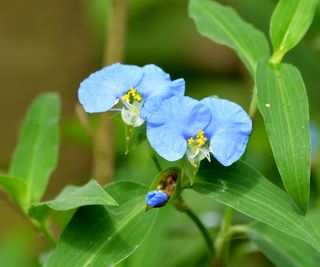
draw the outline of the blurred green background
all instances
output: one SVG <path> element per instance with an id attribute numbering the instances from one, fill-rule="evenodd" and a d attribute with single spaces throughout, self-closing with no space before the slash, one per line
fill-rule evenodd
<path id="1" fill-rule="evenodd" d="M 53 198 L 66 184 L 82 184 L 90 178 L 92 153 L 91 148 L 91 140 L 81 127 L 75 114 L 75 105 L 77 101 L 77 89 L 80 82 L 92 72 L 101 68 L 107 22 L 109 0 L 70 0 L 66 1 L 14 0 L 8 1 L 0 0 L 0 126 L 0 172 L 6 172 L 17 138 L 24 113 L 34 97 L 41 92 L 56 91 L 62 96 L 63 104 L 61 127 L 61 140 L 60 155 L 58 167 L 51 179 L 45 199 Z M 187 0 L 131 0 L 129 16 L 125 58 L 126 63 L 138 65 L 153 63 L 158 65 L 171 74 L 171 78 L 186 78 L 186 94 L 199 99 L 209 95 L 215 95 L 232 100 L 248 110 L 252 86 L 252 82 L 245 68 L 232 51 L 224 47 L 216 45 L 198 34 L 194 24 L 187 14 Z M 201 266 L 205 260 L 205 247 L 200 235 L 186 216 L 178 214 L 169 207 L 162 210 L 156 226 L 142 247 L 121 266 Z M 46 249 L 45 242 L 35 234 L 29 224 L 9 205 L 4 201 L 5 195 L 1 190 L 0 207 L 0 267 L 38 266 L 37 255 Z M 290 52 L 285 60 L 296 65 L 302 72 L 310 99 L 311 119 L 317 129 L 320 124 L 320 8 L 318 8 L 314 23 L 301 44 Z M 129 179 L 149 185 L 157 172 L 150 159 L 145 156 L 145 143 L 127 156 L 124 155 L 124 132 L 121 125 L 117 125 L 117 146 L 115 179 Z M 255 120 L 254 131 L 244 158 L 274 182 L 280 185 L 280 179 L 273 160 L 261 117 L 258 115 Z M 277 0 L 226 0 L 221 2 L 232 6 L 248 21 L 268 34 L 268 23 Z M 187 192 L 186 199 L 208 226 L 214 228 L 221 219 L 223 207 L 191 192 Z M 234 262 L 239 259 L 241 266 L 273 266 L 253 245 L 243 240 L 236 240 L 237 249 L 233 251 L 232 258 Z M 320 192 L 319 178 L 317 179 L 315 164 L 313 172 L 312 193 Z M 69 215 L 62 217 L 57 213 L 55 219 L 59 228 L 63 227 Z M 249 221 L 249 219 L 238 214 L 236 221 Z M 185 248 L 186 241 L 191 247 Z"/>

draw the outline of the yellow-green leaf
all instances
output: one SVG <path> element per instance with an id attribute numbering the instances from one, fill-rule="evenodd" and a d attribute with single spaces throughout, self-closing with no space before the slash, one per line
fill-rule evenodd
<path id="1" fill-rule="evenodd" d="M 271 38 L 275 53 L 272 60 L 275 63 L 280 63 L 283 56 L 291 49 L 298 44 L 303 37 L 307 31 L 311 24 L 318 4 L 318 0 L 280 0 L 277 5 L 275 10 L 272 16 L 270 28 L 270 32 Z"/>
<path id="2" fill-rule="evenodd" d="M 59 133 L 58 124 L 60 109 L 60 99 L 58 95 L 54 93 L 42 94 L 34 100 L 25 117 L 23 125 L 20 132 L 19 141 L 14 153 L 9 172 L 9 176 L 17 177 L 24 181 L 26 185 L 26 201 L 30 204 L 35 201 L 40 200 L 44 193 L 51 173 L 54 169 L 57 163 L 59 139 Z"/>
<path id="3" fill-rule="evenodd" d="M 91 205 L 118 206 L 117 202 L 104 190 L 98 182 L 94 180 L 90 180 L 86 185 L 80 186 L 69 185 L 64 188 L 61 192 L 55 199 L 39 203 L 33 204 L 30 210 L 29 214 L 33 217 L 41 220 L 48 214 L 50 210 L 60 211 L 64 211 L 78 208 L 78 207 Z"/>
<path id="4" fill-rule="evenodd" d="M 259 110 L 263 116 L 269 140 L 275 160 L 286 190 L 296 205 L 306 214 L 309 202 L 311 157 L 310 138 L 309 111 L 308 100 L 306 90 L 302 78 L 298 69 L 291 65 L 286 64 L 280 65 L 275 68 L 265 62 L 259 62 L 256 73 L 257 101 Z"/>
<path id="5" fill-rule="evenodd" d="M 292 237 L 266 225 L 261 223 L 255 223 L 249 225 L 245 227 L 245 231 L 251 239 L 258 247 L 276 266 L 281 267 L 318 267 L 320 260 L 320 253 L 307 244 L 302 241 Z"/>
<path id="6" fill-rule="evenodd" d="M 301 211 L 290 203 L 290 199 L 287 194 L 264 177 L 256 170 L 243 162 L 238 162 L 229 167 L 224 167 L 216 162 L 210 164 L 208 167 L 200 169 L 199 174 L 193 186 L 196 191 L 227 205 L 240 212 L 254 219 L 264 223 L 280 231 L 304 241 L 312 246 L 320 253 L 320 237 L 314 227 L 309 218 L 301 213 Z"/>
<path id="7" fill-rule="evenodd" d="M 80 207 L 62 234 L 56 249 L 50 257 L 47 264 L 48 267 L 90 267 L 113 266 L 127 257 L 136 250 L 152 226 L 157 215 L 157 210 L 152 210 L 145 213 L 145 197 L 148 191 L 146 187 L 130 182 L 117 182 L 107 186 L 105 190 L 116 199 L 119 204 L 119 207 L 90 206 Z"/>
<path id="8" fill-rule="evenodd" d="M 235 51 L 247 67 L 252 76 L 254 76 L 257 63 L 261 58 L 268 58 L 270 53 L 269 50 L 269 46 L 266 38 L 264 34 L 242 19 L 232 8 L 224 6 L 214 1 L 208 0 L 191 0 L 189 6 L 189 15 L 193 18 L 200 33 L 215 42 L 229 47 Z"/>

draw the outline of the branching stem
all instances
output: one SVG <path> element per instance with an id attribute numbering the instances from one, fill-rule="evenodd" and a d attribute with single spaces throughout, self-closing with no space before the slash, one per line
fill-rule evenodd
<path id="1" fill-rule="evenodd" d="M 227 206 L 225 212 L 223 220 L 219 231 L 217 237 L 216 237 L 214 246 L 215 246 L 215 258 L 217 261 L 217 265 L 215 266 L 225 266 L 228 258 L 230 245 L 230 237 L 231 239 L 230 232 L 229 233 L 232 222 L 233 214 L 233 209 Z"/>

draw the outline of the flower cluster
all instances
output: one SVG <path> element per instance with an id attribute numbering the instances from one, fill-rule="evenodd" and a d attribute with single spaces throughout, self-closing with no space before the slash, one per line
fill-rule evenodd
<path id="1" fill-rule="evenodd" d="M 155 151 L 168 161 L 176 161 L 186 156 L 190 163 L 196 167 L 205 157 L 210 161 L 211 153 L 223 166 L 229 166 L 240 158 L 244 152 L 252 129 L 252 122 L 246 112 L 238 105 L 227 100 L 212 97 L 208 97 L 200 101 L 184 95 L 186 82 L 182 79 L 172 81 L 169 75 L 155 65 L 148 65 L 141 67 L 116 63 L 92 74 L 81 83 L 79 90 L 79 99 L 86 112 L 104 112 L 110 110 L 121 110 L 122 119 L 126 124 L 137 127 L 146 122 L 147 126 L 147 138 Z M 153 190 L 147 196 L 146 201 L 149 206 L 156 207 L 162 206 L 168 201 L 169 195 L 164 190 Z M 112 107 L 121 105 L 118 109 Z"/>
<path id="2" fill-rule="evenodd" d="M 211 153 L 223 166 L 228 166 L 238 160 L 244 152 L 252 129 L 252 123 L 246 112 L 238 105 L 227 100 L 211 97 L 199 101 L 184 95 L 185 83 L 183 79 L 171 80 L 169 75 L 155 65 L 148 65 L 141 67 L 116 63 L 92 74 L 81 83 L 79 90 L 79 100 L 87 112 L 103 112 L 109 110 L 120 102 L 122 119 L 126 124 L 137 127 L 147 122 L 147 137 L 151 145 L 159 155 L 169 161 L 177 161 L 186 155 L 191 164 L 196 165 L 204 158 L 210 159 Z"/>

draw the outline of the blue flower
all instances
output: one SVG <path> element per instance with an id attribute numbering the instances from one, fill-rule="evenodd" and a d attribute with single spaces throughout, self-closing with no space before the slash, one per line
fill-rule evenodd
<path id="1" fill-rule="evenodd" d="M 183 79 L 171 81 L 170 76 L 160 68 L 154 65 L 147 65 L 142 68 L 134 65 L 126 65 L 117 63 L 106 67 L 92 74 L 81 83 L 78 93 L 80 103 L 82 104 L 86 112 L 104 112 L 109 110 L 115 105 L 120 102 L 122 103 L 121 116 L 125 123 L 135 126 L 140 126 L 144 121 L 140 116 L 140 108 L 151 99 L 155 97 L 165 99 L 175 95 L 180 96 L 184 95 L 185 83 Z"/>
<path id="2" fill-rule="evenodd" d="M 148 206 L 155 207 L 160 207 L 166 204 L 167 202 L 169 197 L 168 194 L 162 191 L 158 190 L 153 190 L 148 193 L 146 197 L 146 202 Z"/>
<path id="3" fill-rule="evenodd" d="M 189 97 L 173 97 L 153 105 L 156 108 L 148 110 L 147 116 L 142 116 L 147 120 L 147 137 L 151 145 L 157 152 L 161 156 L 170 161 L 180 160 L 185 154 L 189 160 L 193 165 L 197 165 L 202 159 L 206 158 L 210 161 L 210 152 L 223 166 L 228 166 L 240 158 L 245 150 L 252 127 L 252 123 L 246 112 L 238 105 L 230 101 L 211 97 L 198 101 Z M 144 115 L 144 110 L 142 110 L 142 114 Z M 147 106 L 143 109 L 149 108 Z"/>

